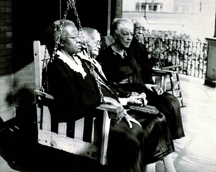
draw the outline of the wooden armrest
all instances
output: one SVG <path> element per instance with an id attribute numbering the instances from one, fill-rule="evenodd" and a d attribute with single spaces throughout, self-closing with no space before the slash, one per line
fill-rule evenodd
<path id="1" fill-rule="evenodd" d="M 41 96 L 48 99 L 54 100 L 54 97 L 51 95 L 47 93 L 43 92 L 39 90 L 35 90 L 35 94 L 38 96 Z"/>
<path id="2" fill-rule="evenodd" d="M 122 107 L 118 107 L 113 105 L 105 104 L 101 104 L 100 106 L 96 107 L 96 109 L 109 111 L 110 112 L 116 113 L 120 112 L 121 108 Z"/>
<path id="3" fill-rule="evenodd" d="M 180 65 L 172 65 L 174 66 L 170 66 L 162 67 L 162 70 L 166 69 L 164 70 L 168 69 L 166 70 L 170 69 L 174 69 L 177 68 L 181 69 L 183 67 Z"/>
<path id="4" fill-rule="evenodd" d="M 160 75 L 158 76 L 165 75 L 172 75 L 173 71 L 165 70 L 156 69 L 152 69 L 153 76 L 154 75 Z"/>
<path id="5" fill-rule="evenodd" d="M 109 111 L 110 112 L 116 113 L 120 112 L 121 108 L 122 107 L 118 107 L 113 105 L 105 104 L 101 104 L 100 106 L 96 107 L 96 109 Z M 54 97 L 51 95 L 47 93 L 43 92 L 39 90 L 35 90 L 35 94 L 38 96 L 39 96 L 43 97 L 47 99 L 54 100 Z"/>

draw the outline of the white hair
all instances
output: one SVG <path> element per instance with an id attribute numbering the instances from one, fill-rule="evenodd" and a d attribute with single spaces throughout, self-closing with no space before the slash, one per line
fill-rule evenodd
<path id="1" fill-rule="evenodd" d="M 141 24 L 143 26 L 145 26 L 143 27 L 147 30 L 149 30 L 149 27 L 147 21 L 144 17 L 136 17 L 132 19 L 131 20 L 135 27 L 137 24 Z"/>
<path id="2" fill-rule="evenodd" d="M 100 35 L 100 34 L 96 29 L 87 27 L 83 27 L 82 30 L 82 34 L 83 38 L 88 42 L 89 41 L 95 40 L 94 39 L 97 33 L 98 34 Z"/>
<path id="3" fill-rule="evenodd" d="M 111 31 L 113 32 L 111 32 L 113 36 L 116 32 L 120 31 L 118 30 L 122 28 L 121 27 L 126 25 L 133 28 L 134 26 L 131 20 L 127 18 L 115 18 L 113 22 L 112 21 L 112 26 Z"/>

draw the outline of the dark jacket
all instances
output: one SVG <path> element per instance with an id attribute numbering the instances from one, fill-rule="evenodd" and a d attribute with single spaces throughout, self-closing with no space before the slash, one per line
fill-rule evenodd
<path id="1" fill-rule="evenodd" d="M 148 58 L 148 53 L 146 48 L 145 45 L 142 44 L 138 42 L 139 41 L 135 38 L 133 38 L 132 42 L 129 48 L 130 50 L 133 54 L 133 56 L 136 60 L 138 65 L 140 66 L 141 70 L 141 75 L 142 79 L 145 84 L 153 84 L 152 75 L 152 66 L 150 60 Z"/>
<path id="2" fill-rule="evenodd" d="M 74 71 L 66 64 L 61 60 L 56 57 L 54 61 L 49 63 L 47 71 L 48 82 L 49 88 L 49 93 L 53 95 L 55 100 L 56 110 L 59 114 L 58 117 L 59 121 L 69 121 L 73 120 L 78 119 L 88 114 L 89 110 L 93 109 L 100 104 L 100 95 L 95 81 L 92 75 L 89 74 L 89 71 L 85 64 L 82 64 L 84 69 L 87 74 L 84 80 L 80 73 Z"/>

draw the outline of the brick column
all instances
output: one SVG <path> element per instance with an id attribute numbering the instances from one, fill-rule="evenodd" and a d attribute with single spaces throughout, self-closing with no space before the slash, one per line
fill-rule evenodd
<path id="1" fill-rule="evenodd" d="M 117 18 L 121 18 L 122 16 L 122 0 L 116 0 L 115 14 L 116 19 Z"/>
<path id="2" fill-rule="evenodd" d="M 212 38 L 206 38 L 206 39 L 208 42 L 208 49 L 207 66 L 205 80 L 205 85 L 216 88 L 216 8 L 215 11 L 215 20 L 214 37 Z"/>
<path id="3" fill-rule="evenodd" d="M 108 17 L 109 15 L 108 20 L 109 20 L 108 23 L 107 31 L 107 35 L 110 35 L 111 28 L 111 24 L 114 18 L 121 18 L 122 16 L 122 0 L 108 0 Z"/>
<path id="4" fill-rule="evenodd" d="M 15 116 L 12 97 L 11 97 L 7 95 L 13 94 L 14 88 L 14 78 L 12 60 L 12 47 L 13 49 L 12 38 L 12 0 L 0 0 L 0 121 L 4 121 L 3 122 L 7 121 L 11 119 Z"/>
<path id="5" fill-rule="evenodd" d="M 215 88 L 216 86 L 216 38 L 206 38 L 206 39 L 208 42 L 208 52 L 207 63 L 207 67 L 205 79 L 205 85 L 207 85 Z"/>
<path id="6" fill-rule="evenodd" d="M 4 1 L 0 0 L 0 75 L 3 75 L 7 74 L 12 73 L 12 19 L 11 0 Z"/>

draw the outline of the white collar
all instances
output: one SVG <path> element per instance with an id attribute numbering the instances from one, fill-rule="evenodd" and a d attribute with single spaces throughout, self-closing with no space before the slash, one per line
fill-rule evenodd
<path id="1" fill-rule="evenodd" d="M 76 56 L 75 55 L 72 57 L 71 58 L 66 55 L 60 51 L 56 51 L 58 52 L 56 54 L 60 55 L 57 57 L 62 60 L 65 63 L 73 70 L 76 72 L 80 73 L 82 75 L 83 79 L 84 79 L 86 75 L 86 71 L 85 73 L 83 66 L 82 68 L 82 64 L 79 58 Z M 71 59 L 72 58 L 74 59 Z"/>

